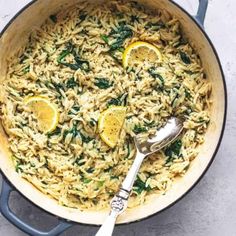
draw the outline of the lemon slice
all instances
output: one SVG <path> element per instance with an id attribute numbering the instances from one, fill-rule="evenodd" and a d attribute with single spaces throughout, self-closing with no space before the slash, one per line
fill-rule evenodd
<path id="1" fill-rule="evenodd" d="M 124 68 L 127 68 L 128 66 L 132 66 L 139 63 L 144 63 L 142 62 L 147 61 L 152 63 L 157 62 L 161 62 L 162 60 L 162 55 L 158 48 L 151 44 L 146 42 L 140 41 L 139 41 L 129 45 L 125 50 L 123 54 L 123 64 Z"/>
<path id="2" fill-rule="evenodd" d="M 34 96 L 25 99 L 25 103 L 30 109 L 38 119 L 38 123 L 39 127 L 42 132 L 47 133 L 53 131 L 56 127 L 58 123 L 59 117 L 59 113 L 56 106 L 50 102 L 47 98 L 38 96 Z"/>
<path id="3" fill-rule="evenodd" d="M 101 139 L 109 146 L 112 148 L 115 147 L 116 144 L 119 138 L 120 132 L 123 125 L 126 113 L 126 108 L 121 106 L 112 106 L 100 114 L 100 116 L 98 122 L 98 128 L 100 135 Z"/>

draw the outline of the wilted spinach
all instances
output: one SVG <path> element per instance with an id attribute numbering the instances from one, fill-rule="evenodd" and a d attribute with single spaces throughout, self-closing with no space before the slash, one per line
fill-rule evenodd
<path id="1" fill-rule="evenodd" d="M 112 86 L 113 86 L 113 82 L 109 83 L 111 82 L 107 79 L 105 78 L 95 78 L 96 81 L 94 82 L 95 86 L 96 86 L 101 89 L 107 89 Z"/>
<path id="2" fill-rule="evenodd" d="M 167 147 L 164 152 L 165 154 L 168 158 L 166 161 L 166 164 L 173 161 L 174 157 L 174 156 L 178 156 L 180 155 L 180 151 L 182 146 L 182 141 L 179 139 L 177 140 Z"/>
<path id="3" fill-rule="evenodd" d="M 151 189 L 152 188 L 148 185 L 147 187 L 146 184 L 146 183 L 141 180 L 139 176 L 137 176 L 137 178 L 135 182 L 133 188 L 133 192 L 134 190 L 137 194 L 141 194 L 143 190 L 144 192 L 144 190 L 146 191 L 150 191 Z"/>
<path id="4" fill-rule="evenodd" d="M 91 118 L 89 122 L 89 124 L 93 127 L 95 127 L 97 123 L 97 121 L 95 119 Z"/>
<path id="5" fill-rule="evenodd" d="M 55 89 L 56 91 L 60 96 L 61 98 L 62 94 L 61 91 L 64 91 L 64 87 L 63 84 L 58 83 L 51 81 L 51 83 Z"/>
<path id="6" fill-rule="evenodd" d="M 77 70 L 79 69 L 83 70 L 87 72 L 91 70 L 90 69 L 89 62 L 80 58 L 80 57 L 77 53 L 75 47 L 72 43 L 68 43 L 66 47 L 61 53 L 57 59 L 57 62 L 62 65 L 66 66 L 73 70 Z M 70 54 L 72 54 L 74 58 L 74 63 L 68 63 L 63 60 Z"/>
<path id="7" fill-rule="evenodd" d="M 102 35 L 100 36 L 103 41 L 107 44 L 109 45 L 109 39 L 107 35 Z"/>
<path id="8" fill-rule="evenodd" d="M 129 38 L 133 36 L 133 32 L 123 21 L 117 28 L 112 30 L 109 35 L 109 36 L 113 36 L 111 37 L 115 38 L 115 42 L 113 42 L 110 46 L 110 50 L 116 50 L 122 47 L 124 42 L 127 38 Z"/>
<path id="9" fill-rule="evenodd" d="M 78 130 L 77 126 L 78 124 L 76 121 L 73 125 L 73 127 L 69 130 L 64 131 L 63 138 L 64 136 L 64 140 L 68 134 L 72 134 L 72 138 L 74 138 L 78 136 L 80 136 L 83 143 L 88 143 L 92 140 L 94 139 L 90 137 L 85 135 L 79 130 Z"/>
<path id="10" fill-rule="evenodd" d="M 150 122 L 146 122 L 144 121 L 145 126 L 149 128 L 151 128 L 156 126 L 155 121 Z"/>
<path id="11" fill-rule="evenodd" d="M 128 93 L 123 93 L 125 94 L 122 94 L 116 98 L 112 98 L 108 101 L 107 105 L 109 106 L 113 105 L 118 106 L 122 106 L 120 105 L 125 106 L 127 105 L 127 101 Z"/>
<path id="12" fill-rule="evenodd" d="M 79 132 L 79 134 L 81 138 L 83 143 L 88 143 L 93 140 L 93 138 L 85 135 L 83 133 Z"/>
<path id="13" fill-rule="evenodd" d="M 124 23 L 126 22 L 120 22 L 118 27 L 116 29 L 112 29 L 110 33 L 107 35 L 102 35 L 100 36 L 103 41 L 110 47 L 109 54 L 115 59 L 117 59 L 114 54 L 114 53 L 116 50 L 123 51 L 123 44 L 126 39 L 132 37 L 133 35 L 133 31 Z M 110 38 L 113 42 L 114 43 L 109 44 Z"/>
<path id="14" fill-rule="evenodd" d="M 158 73 L 156 71 L 154 67 L 152 67 L 148 69 L 148 73 L 155 79 L 159 79 L 161 83 L 162 86 L 164 86 L 164 80 L 162 76 Z"/>
<path id="15" fill-rule="evenodd" d="M 79 112 L 80 108 L 79 106 L 75 105 L 74 105 L 68 113 L 70 115 L 75 115 Z"/>
<path id="16" fill-rule="evenodd" d="M 57 127 L 56 128 L 56 129 L 51 132 L 47 134 L 48 138 L 49 138 L 55 135 L 59 135 L 61 132 L 61 128 Z"/>
<path id="17" fill-rule="evenodd" d="M 143 133 L 141 132 L 146 132 L 147 130 L 147 128 L 146 127 L 142 127 L 139 123 L 138 125 L 136 124 L 133 129 L 133 132 L 136 134 Z"/>
<path id="18" fill-rule="evenodd" d="M 186 64 L 191 64 L 191 61 L 188 55 L 185 53 L 181 51 L 179 52 L 180 54 L 181 60 Z"/>
<path id="19" fill-rule="evenodd" d="M 74 77 L 71 78 L 66 81 L 66 87 L 68 88 L 72 88 L 72 89 L 77 86 L 77 82 L 75 81 Z"/>
<path id="20" fill-rule="evenodd" d="M 76 158 L 75 163 L 80 166 L 82 166 L 86 161 L 84 158 L 83 154 L 80 155 L 80 156 Z"/>
<path id="21" fill-rule="evenodd" d="M 18 173 L 23 172 L 23 170 L 21 166 L 19 165 L 23 165 L 19 162 L 18 161 L 15 167 L 15 171 Z"/>
<path id="22" fill-rule="evenodd" d="M 161 28 L 165 28 L 165 24 L 161 21 L 157 22 L 153 22 L 155 23 L 149 22 L 145 25 L 145 29 L 150 29 L 154 31 L 157 31 L 161 29 Z"/>
<path id="23" fill-rule="evenodd" d="M 30 70 L 30 66 L 28 66 L 23 69 L 23 74 L 25 74 L 29 72 Z"/>
<path id="24" fill-rule="evenodd" d="M 55 15 L 50 15 L 49 18 L 55 23 L 57 23 L 57 16 Z"/>

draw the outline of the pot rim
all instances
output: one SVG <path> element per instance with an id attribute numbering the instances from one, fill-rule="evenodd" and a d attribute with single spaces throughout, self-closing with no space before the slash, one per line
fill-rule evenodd
<path id="1" fill-rule="evenodd" d="M 228 106 L 227 90 L 226 81 L 222 66 L 216 49 L 213 43 L 208 35 L 204 29 L 202 24 L 193 16 L 186 10 L 181 6 L 173 0 L 167 0 L 172 4 L 179 8 L 183 13 L 187 15 L 190 20 L 197 26 L 207 40 L 209 44 L 212 49 L 220 70 L 221 75 L 223 84 L 224 96 L 224 113 L 222 126 L 216 148 L 208 164 L 202 173 L 189 189 L 173 202 L 161 210 L 150 215 L 137 220 L 132 221 L 123 223 L 119 223 L 119 225 L 126 225 L 139 222 L 148 219 L 157 215 L 166 210 L 174 205 L 182 199 L 189 193 L 193 190 L 203 177 L 206 173 L 216 157 L 216 153 L 217 154 L 222 141 L 225 129 L 227 116 Z M 35 3 L 40 0 L 32 0 L 18 11 L 8 22 L 3 28 L 0 32 L 0 40 L 3 35 L 11 25 L 17 17 Z M 18 193 L 25 198 L 32 204 L 43 211 L 44 211 L 51 215 L 58 217 L 58 216 L 50 212 L 36 204 L 30 199 L 18 190 L 15 186 L 7 177 L 0 168 L 0 172 L 5 179 L 9 182 Z M 97 224 L 87 223 L 82 223 L 69 220 L 71 223 L 92 226 L 98 226 Z M 64 220 L 68 220 L 65 217 Z"/>

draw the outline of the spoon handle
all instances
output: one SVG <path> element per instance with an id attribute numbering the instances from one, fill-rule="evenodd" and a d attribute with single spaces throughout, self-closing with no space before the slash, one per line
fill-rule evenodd
<path id="1" fill-rule="evenodd" d="M 116 220 L 118 216 L 119 215 L 124 212 L 124 211 L 127 207 L 127 202 L 135 180 L 141 165 L 145 156 L 146 155 L 144 155 L 137 151 L 137 154 L 135 159 L 125 179 L 122 184 L 120 189 L 116 195 L 115 195 L 111 201 L 110 205 L 111 207 L 111 211 L 109 215 L 97 233 L 96 236 L 111 236 L 113 231 Z"/>
<path id="2" fill-rule="evenodd" d="M 112 235 L 116 220 L 117 216 L 118 216 L 118 212 L 114 211 L 111 211 L 109 215 L 104 222 L 95 236 L 110 236 Z"/>
<path id="3" fill-rule="evenodd" d="M 128 191 L 130 193 L 133 187 L 134 181 L 135 181 L 139 170 L 142 163 L 144 159 L 145 155 L 137 151 L 137 153 L 134 161 L 129 171 L 128 172 L 126 177 L 123 182 L 121 186 L 122 189 Z"/>

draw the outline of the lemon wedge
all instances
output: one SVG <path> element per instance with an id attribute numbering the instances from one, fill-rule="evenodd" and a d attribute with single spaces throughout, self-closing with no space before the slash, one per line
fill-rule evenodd
<path id="1" fill-rule="evenodd" d="M 36 117 L 37 118 L 39 127 L 42 132 L 47 133 L 53 131 L 56 127 L 58 123 L 59 117 L 59 113 L 57 107 L 53 104 L 52 104 L 48 98 L 37 96 L 32 96 L 34 97 L 29 97 L 25 99 L 25 103 L 30 109 L 34 114 Z"/>
<path id="2" fill-rule="evenodd" d="M 148 61 L 152 63 L 157 62 L 161 62 L 162 60 L 162 55 L 158 48 L 151 44 L 146 42 L 141 41 L 137 41 L 137 42 L 130 44 L 125 50 L 123 54 L 123 64 L 124 68 L 127 68 L 128 66 L 132 66 L 136 64 L 143 63 L 144 61 Z"/>
<path id="3" fill-rule="evenodd" d="M 100 135 L 101 139 L 109 146 L 112 148 L 116 145 L 119 138 L 120 132 L 124 122 L 126 113 L 126 108 L 121 106 L 112 106 L 100 114 L 98 122 L 98 128 Z"/>

